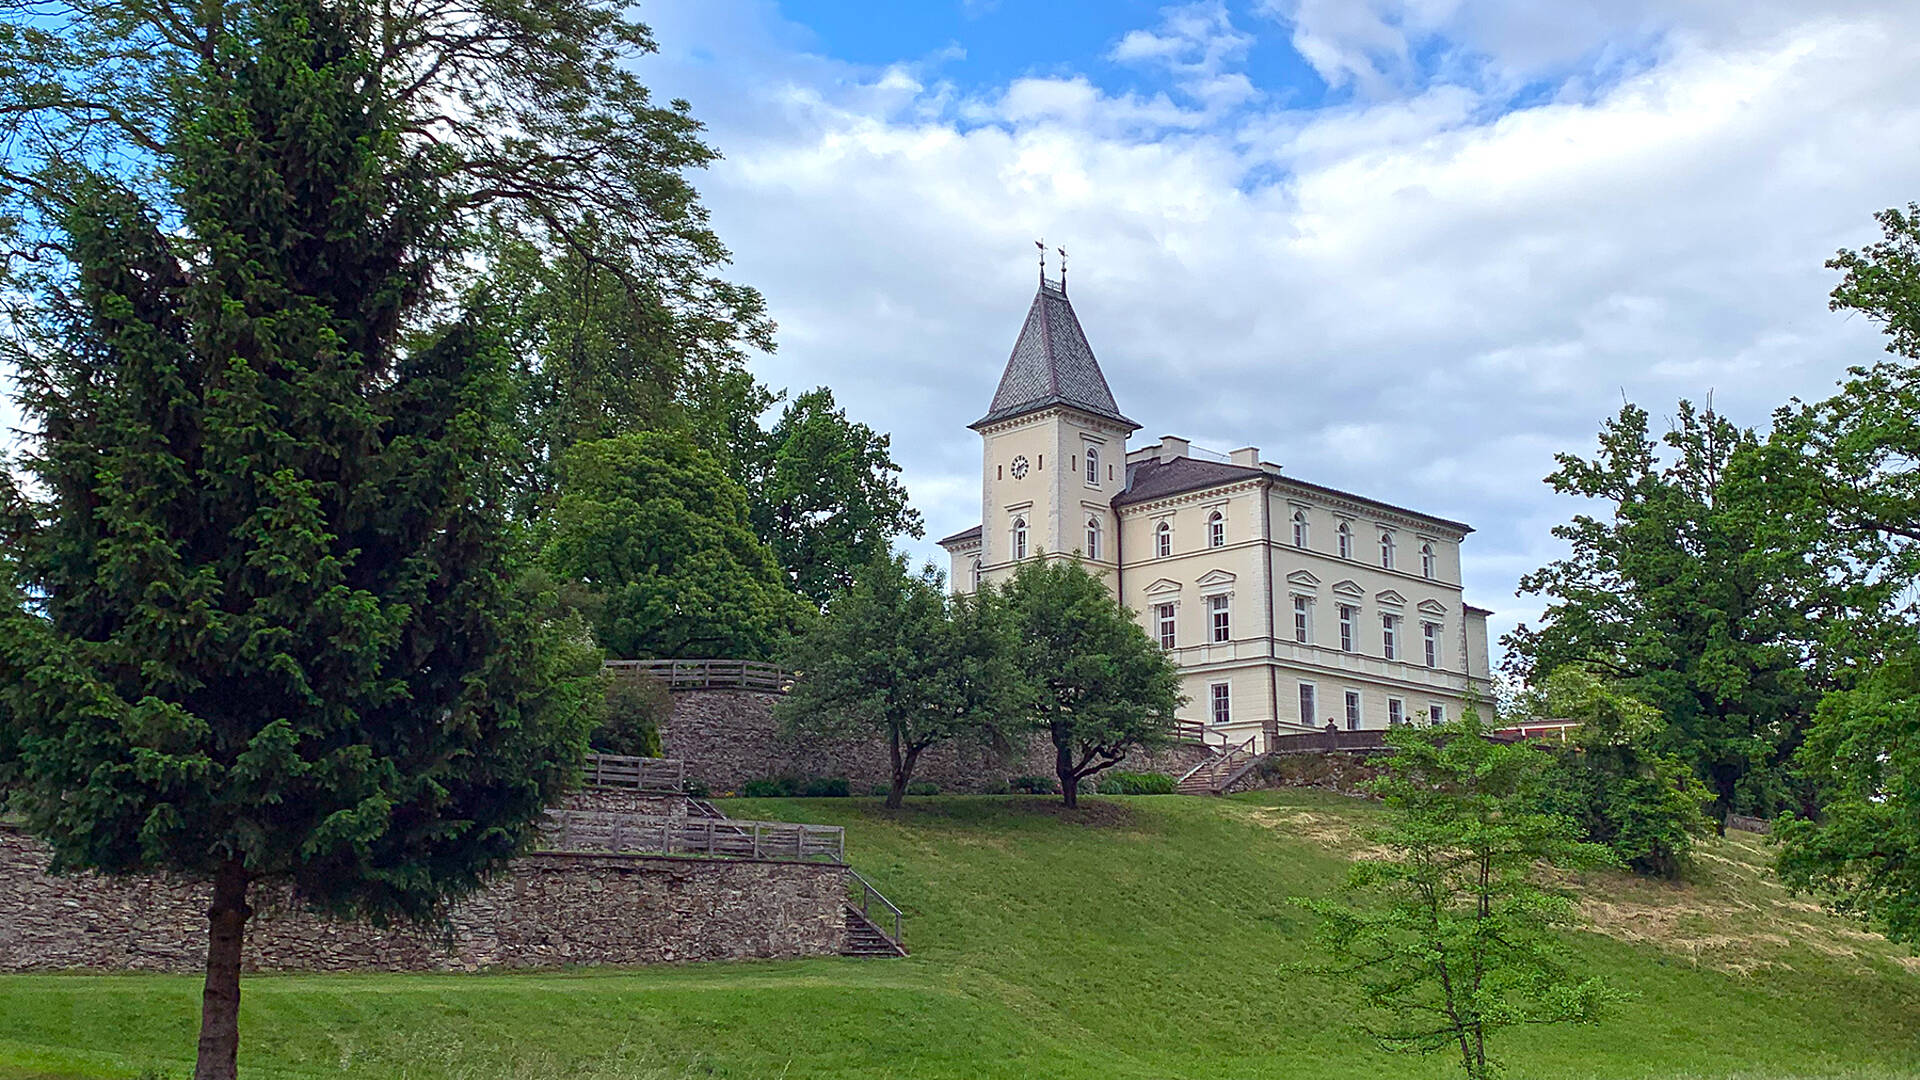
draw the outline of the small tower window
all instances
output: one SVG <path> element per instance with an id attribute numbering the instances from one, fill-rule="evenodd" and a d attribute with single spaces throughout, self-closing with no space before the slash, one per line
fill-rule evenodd
<path id="1" fill-rule="evenodd" d="M 1392 533 L 1387 531 L 1382 531 L 1379 536 L 1380 564 L 1383 568 L 1393 569 L 1395 560 L 1395 542 Z"/>
<path id="2" fill-rule="evenodd" d="M 1209 546 L 1218 548 L 1225 545 L 1225 529 L 1224 514 L 1217 510 L 1211 513 L 1208 520 Z"/>
<path id="3" fill-rule="evenodd" d="M 974 558 L 971 564 L 971 578 L 973 591 L 979 592 L 983 579 L 983 566 L 981 558 Z"/>
<path id="4" fill-rule="evenodd" d="M 1086 557 L 1092 560 L 1097 560 L 1101 558 L 1101 530 L 1100 523 L 1097 518 L 1089 518 L 1086 523 Z"/>
<path id="5" fill-rule="evenodd" d="M 1352 531 L 1348 523 L 1342 522 L 1337 529 L 1337 536 L 1338 554 L 1341 559 L 1353 559 L 1353 544 Z"/>
<path id="6" fill-rule="evenodd" d="M 1099 466 L 1099 455 L 1097 449 L 1090 447 L 1086 449 L 1085 466 L 1086 483 L 1097 487 L 1100 481 Z"/>
<path id="7" fill-rule="evenodd" d="M 1169 558 L 1172 552 L 1171 539 L 1171 525 L 1163 520 L 1156 528 L 1156 546 L 1157 556 L 1161 558 Z"/>
<path id="8" fill-rule="evenodd" d="M 1308 521 L 1304 510 L 1296 509 L 1292 516 L 1292 536 L 1294 547 L 1303 548 L 1308 547 Z"/>
<path id="9" fill-rule="evenodd" d="M 1027 558 L 1028 544 L 1028 528 L 1024 516 L 1014 518 L 1012 533 L 1013 556 L 1016 560 Z"/>
<path id="10" fill-rule="evenodd" d="M 1431 579 L 1435 578 L 1435 552 L 1432 543 L 1423 543 L 1421 550 L 1421 565 L 1423 578 Z"/>

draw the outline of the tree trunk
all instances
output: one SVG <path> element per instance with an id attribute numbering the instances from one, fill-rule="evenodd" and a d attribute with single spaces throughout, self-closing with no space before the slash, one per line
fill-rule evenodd
<path id="1" fill-rule="evenodd" d="M 889 728 L 889 744 L 891 764 L 891 781 L 889 791 L 884 804 L 886 809 L 900 809 L 903 804 L 905 789 L 909 780 L 912 766 L 911 754 L 903 759 L 900 730 L 897 725 Z"/>
<path id="2" fill-rule="evenodd" d="M 1078 777 L 1073 767 L 1071 746 L 1056 740 L 1056 773 L 1061 786 L 1064 805 L 1069 808 L 1077 808 L 1077 799 Z"/>
<path id="3" fill-rule="evenodd" d="M 194 1080 L 237 1080 L 239 977 L 245 923 L 252 911 L 246 904 L 248 878 L 244 865 L 236 859 L 222 865 L 215 876 L 212 900 L 208 911 L 209 935 L 200 1037 Z"/>

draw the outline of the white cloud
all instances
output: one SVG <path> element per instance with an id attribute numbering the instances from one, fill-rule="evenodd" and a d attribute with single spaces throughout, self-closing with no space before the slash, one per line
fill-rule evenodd
<path id="1" fill-rule="evenodd" d="M 1255 39 L 1234 27 L 1223 0 L 1201 0 L 1193 3 L 1162 8 L 1160 24 L 1154 30 L 1138 29 L 1126 33 L 1107 55 L 1109 59 L 1124 63 L 1142 63 L 1169 71 L 1182 91 L 1211 107 L 1231 107 L 1258 96 L 1252 82 L 1242 73 L 1227 70 L 1243 60 Z"/>
<path id="2" fill-rule="evenodd" d="M 1067 63 L 995 87 L 956 89 L 928 62 L 865 70 L 805 53 L 765 6 L 708 1 L 648 9 L 666 52 L 644 72 L 662 94 L 688 96 L 727 158 L 699 182 L 743 280 L 764 288 L 781 326 L 782 350 L 756 364 L 775 386 L 831 385 L 856 417 L 887 430 L 933 537 L 977 521 L 978 440 L 965 426 L 985 408 L 1033 289 L 1032 239 L 1040 235 L 1073 251 L 1073 299 L 1123 409 L 1147 425 L 1142 437 L 1185 432 L 1222 448 L 1253 443 L 1298 476 L 1475 523 L 1465 559 L 1470 601 L 1502 611 L 1495 633 L 1539 603 L 1511 597 L 1517 577 L 1554 553 L 1547 530 L 1572 509 L 1540 484 L 1556 449 L 1586 450 L 1623 393 L 1664 416 L 1678 397 L 1704 398 L 1755 425 L 1788 395 L 1820 396 L 1846 365 L 1878 354 L 1872 326 L 1826 312 L 1827 255 L 1871 238 L 1871 211 L 1920 196 L 1920 102 L 1911 95 L 1920 10 L 1860 4 L 1800 20 L 1790 5 L 1691 2 L 1654 12 L 1636 0 L 1570 5 L 1565 41 L 1536 21 L 1501 30 L 1475 5 L 1375 5 L 1378 26 L 1312 22 L 1332 69 L 1379 80 L 1379 94 L 1325 109 L 1286 108 L 1278 95 L 1243 98 L 1230 111 L 1176 80 L 1237 75 L 1245 47 L 1207 44 L 1237 30 L 1202 6 L 1176 9 L 1113 48 L 1132 63 L 1215 66 L 1170 74 L 1192 102 L 1109 93 Z M 1420 79 L 1394 57 L 1435 54 L 1434 34 L 1482 66 L 1457 81 Z M 1558 64 L 1574 66 L 1535 104 L 1502 113 L 1508 85 Z"/>

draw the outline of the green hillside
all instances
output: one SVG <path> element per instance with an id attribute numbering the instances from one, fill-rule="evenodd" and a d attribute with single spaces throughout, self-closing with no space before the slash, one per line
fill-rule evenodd
<path id="1" fill-rule="evenodd" d="M 1097 798 L 1073 815 L 1042 799 L 938 798 L 890 817 L 871 800 L 736 801 L 729 813 L 846 824 L 854 864 L 909 912 L 910 960 L 834 960 L 555 974 L 259 977 L 245 983 L 243 1061 L 253 1076 L 548 1077 L 1254 1078 L 1451 1077 L 1450 1063 L 1379 1053 L 1351 1027 L 1351 998 L 1343 989 L 1287 972 L 1310 938 L 1307 919 L 1284 902 L 1289 895 L 1326 893 L 1338 881 L 1367 805 L 1317 793 L 1261 793 L 1222 800 L 1183 797 Z M 1497 1047 L 1516 1077 L 1920 1077 L 1920 961 L 1789 897 L 1765 878 L 1758 838 L 1739 836 L 1708 845 L 1692 883 L 1669 887 L 1611 877 L 1579 883 L 1598 929 L 1574 936 L 1585 962 L 1639 995 L 1618 1018 L 1599 1028 L 1514 1033 Z M 131 1076 L 149 1068 L 184 1077 L 190 1068 L 199 985 L 188 977 L 0 977 L 0 1077 Z"/>

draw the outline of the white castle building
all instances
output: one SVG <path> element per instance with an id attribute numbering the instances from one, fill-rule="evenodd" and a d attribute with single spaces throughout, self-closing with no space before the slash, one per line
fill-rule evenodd
<path id="1" fill-rule="evenodd" d="M 1180 666 L 1189 702 L 1180 718 L 1205 725 L 1209 741 L 1233 744 L 1307 730 L 1381 728 L 1398 722 L 1454 719 L 1471 696 L 1491 702 L 1486 610 L 1464 603 L 1459 550 L 1470 526 L 1295 478 L 1248 446 L 1221 461 L 1195 456 L 1187 439 L 1164 435 L 1156 444 L 1129 450 L 1127 442 L 1140 425 L 1121 413 L 1060 282 L 1043 278 L 987 413 L 970 426 L 983 437 L 982 523 L 939 541 L 952 557 L 951 579 L 961 592 L 1007 577 L 1023 558 L 1081 558 L 1104 579 Z"/>

